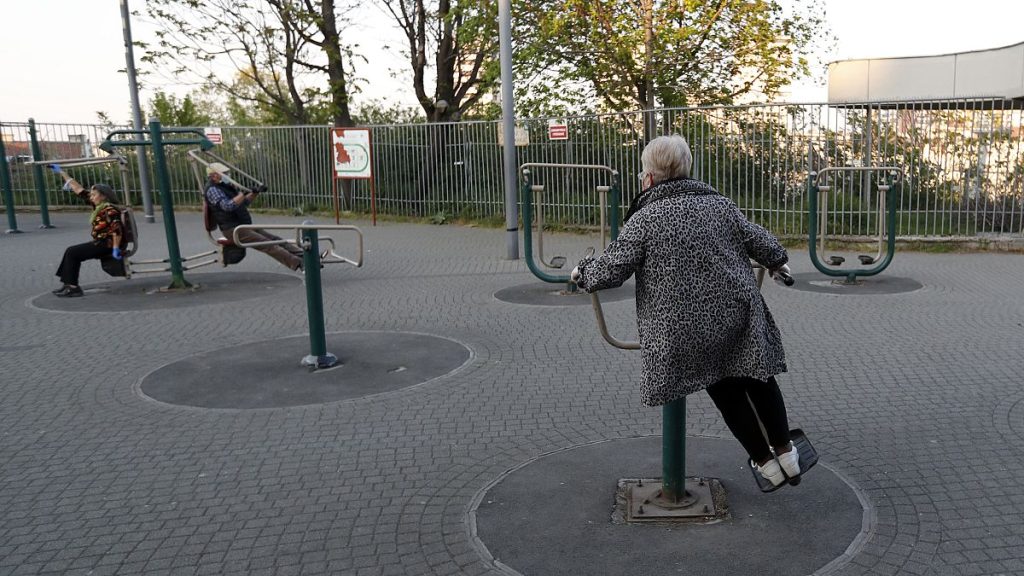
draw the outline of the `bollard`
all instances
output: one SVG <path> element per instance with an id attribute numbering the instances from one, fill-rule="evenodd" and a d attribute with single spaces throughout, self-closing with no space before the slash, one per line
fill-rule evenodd
<path id="1" fill-rule="evenodd" d="M 315 229 L 302 229 L 303 263 L 307 302 L 307 310 L 310 338 L 310 355 L 302 359 L 302 365 L 317 369 L 328 368 L 338 364 L 338 357 L 326 351 L 326 341 L 320 268 L 320 258 L 318 238 L 319 231 Z M 302 225 L 312 225 L 313 221 L 305 221 Z"/>
<path id="2" fill-rule="evenodd" d="M 44 177 L 41 164 L 34 164 L 32 168 L 39 203 L 42 222 L 39 228 L 44 229 L 55 228 L 50 223 Z M 34 119 L 28 119 L 32 155 L 34 161 L 43 161 L 42 155 L 38 140 L 36 128 Z"/>
<path id="3" fill-rule="evenodd" d="M 172 282 L 168 289 L 178 289 L 191 288 L 191 284 L 184 279 L 182 263 L 176 230 L 176 225 L 170 184 L 168 176 L 161 129 L 159 120 L 150 120 L 150 140 L 153 150 L 156 175 L 161 194 L 162 215 L 168 247 L 168 257 L 172 278 Z"/>
<path id="4" fill-rule="evenodd" d="M 5 233 L 11 234 L 22 233 L 17 227 L 16 215 L 10 176 L 5 147 L 2 138 L 0 138 L 0 188 L 3 194 L 8 224 L 8 228 Z"/>

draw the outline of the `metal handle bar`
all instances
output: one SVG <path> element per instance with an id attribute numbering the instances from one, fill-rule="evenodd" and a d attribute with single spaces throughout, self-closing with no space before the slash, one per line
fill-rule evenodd
<path id="1" fill-rule="evenodd" d="M 865 167 L 849 166 L 847 167 L 827 167 L 812 173 L 815 186 L 822 188 L 821 183 L 825 180 L 821 177 L 826 173 L 845 172 L 884 172 L 896 176 L 896 182 L 903 178 L 904 172 L 903 167 L 893 166 L 871 166 Z"/>
<path id="2" fill-rule="evenodd" d="M 258 186 L 264 185 L 264 183 L 250 174 L 243 171 L 238 167 L 210 151 L 205 151 L 201 149 L 196 149 L 190 150 L 186 153 L 195 161 L 202 164 L 207 167 L 212 163 L 200 157 L 200 153 L 212 157 L 215 161 L 226 165 L 228 168 L 252 181 Z M 239 188 L 243 188 L 247 192 L 253 191 L 240 183 L 233 180 L 231 181 L 236 184 Z"/>
<path id="3" fill-rule="evenodd" d="M 61 160 L 42 160 L 25 162 L 26 165 L 51 165 L 55 164 L 62 167 L 74 167 L 115 162 L 123 165 L 127 165 L 127 159 L 120 155 L 110 155 L 102 158 L 80 158 Z"/>
<path id="4" fill-rule="evenodd" d="M 361 267 L 363 260 L 363 234 L 359 228 L 351 225 L 326 225 L 306 224 L 292 225 L 282 224 L 278 225 L 273 224 L 269 225 L 241 225 L 234 228 L 232 238 L 234 244 L 240 247 L 253 247 L 279 245 L 294 242 L 286 239 L 245 243 L 240 240 L 238 234 L 240 230 L 295 230 L 296 234 L 295 243 L 307 250 L 301 238 L 301 232 L 309 230 L 317 231 L 322 230 L 351 230 L 356 232 L 358 239 L 358 255 L 357 260 L 348 259 L 332 251 L 331 255 L 356 267 Z"/>
<path id="5" fill-rule="evenodd" d="M 610 335 L 608 331 L 603 312 L 597 291 L 590 293 L 593 308 L 600 333 L 606 342 L 617 348 L 631 350 L 641 349 L 641 344 L 637 341 L 625 341 L 619 340 Z"/>
<path id="6" fill-rule="evenodd" d="M 795 284 L 795 280 L 791 274 L 791 269 L 785 264 L 776 271 L 775 276 L 776 281 L 780 281 L 787 286 L 792 286 Z M 768 269 L 756 262 L 752 262 L 751 265 L 753 268 L 758 270 L 758 285 L 761 286 L 763 282 L 763 278 Z"/>
<path id="7" fill-rule="evenodd" d="M 520 166 L 520 172 L 532 167 L 565 168 L 592 169 L 606 171 L 612 174 L 617 174 L 618 171 L 608 166 L 600 165 L 578 164 L 539 163 L 525 163 Z"/>

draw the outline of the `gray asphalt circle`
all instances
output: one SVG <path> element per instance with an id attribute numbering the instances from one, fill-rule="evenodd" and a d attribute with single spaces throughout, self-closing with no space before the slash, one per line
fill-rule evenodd
<path id="1" fill-rule="evenodd" d="M 686 438 L 686 475 L 718 478 L 725 489 L 728 518 L 705 524 L 618 524 L 611 521 L 617 479 L 631 477 L 661 477 L 661 440 L 660 436 L 605 441 L 564 450 L 538 458 L 504 476 L 479 497 L 474 513 L 477 537 L 496 561 L 520 573 L 532 575 L 589 576 L 596 574 L 683 574 L 700 575 L 745 574 L 808 575 L 842 557 L 861 534 L 866 512 L 854 488 L 826 466 L 819 465 L 808 472 L 798 487 L 787 486 L 768 494 L 760 492 L 744 462 L 745 455 L 736 440 L 695 437 Z"/>
<path id="2" fill-rule="evenodd" d="M 314 371 L 300 365 L 300 360 L 311 352 L 308 336 L 269 340 L 207 351 L 161 367 L 143 378 L 139 387 L 144 395 L 164 403 L 203 408 L 241 409 L 276 408 L 329 403 L 393 391 L 426 382 L 457 369 L 471 357 L 471 351 L 464 345 L 449 339 L 429 335 L 395 332 L 350 332 L 327 334 L 327 352 L 337 355 L 340 363 L 328 369 Z"/>

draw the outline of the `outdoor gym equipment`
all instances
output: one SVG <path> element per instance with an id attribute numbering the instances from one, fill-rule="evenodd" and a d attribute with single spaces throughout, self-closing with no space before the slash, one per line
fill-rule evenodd
<path id="1" fill-rule="evenodd" d="M 714 501 L 709 483 L 702 479 L 687 480 L 685 474 L 685 427 L 686 397 L 663 405 L 662 472 L 662 482 L 630 484 L 627 518 L 631 521 L 681 519 L 716 515 Z M 605 341 L 618 349 L 635 350 L 642 348 L 640 342 L 619 340 L 608 332 L 598 292 L 594 290 L 591 294 L 592 305 L 600 332 Z M 817 463 L 817 455 L 801 430 L 790 430 L 793 443 L 799 452 L 801 475 Z M 775 274 L 777 280 L 790 287 L 794 282 L 787 265 Z M 759 474 L 751 469 L 761 490 L 767 492 L 778 488 L 769 483 L 766 489 Z M 752 263 L 753 267 L 758 269 L 757 282 L 760 287 L 767 271 L 757 263 Z M 588 249 L 587 256 L 593 255 L 593 249 Z"/>
<path id="2" fill-rule="evenodd" d="M 128 205 L 128 193 L 129 189 L 128 180 L 127 159 L 120 155 L 115 154 L 111 154 L 105 157 L 80 158 L 45 160 L 35 160 L 24 163 L 32 167 L 34 172 L 37 168 L 40 172 L 43 166 L 57 165 L 62 168 L 71 168 L 87 166 L 94 166 L 108 164 L 117 163 L 119 167 L 120 178 L 124 204 Z M 51 226 L 40 226 L 43 227 L 53 227 Z"/>
<path id="3" fill-rule="evenodd" d="M 3 142 L 3 138 L 0 138 L 0 189 L 3 195 L 8 224 L 8 228 L 4 233 L 11 234 L 17 234 L 22 232 L 17 227 L 17 223 L 11 181 L 9 163 L 8 165 L 6 150 Z"/>
<path id="4" fill-rule="evenodd" d="M 125 246 L 122 251 L 123 271 L 120 264 L 112 263 L 105 258 L 101 263 L 105 271 L 114 276 L 123 276 L 130 279 L 134 274 L 161 273 L 170 271 L 169 259 L 153 260 L 141 260 L 132 258 L 138 252 L 140 235 L 128 195 L 129 191 L 128 161 L 125 157 L 117 154 L 111 154 L 101 158 L 90 158 L 62 159 L 29 162 L 25 164 L 59 165 L 62 169 L 116 163 L 119 167 L 123 204 L 119 207 L 124 230 Z M 217 258 L 211 258 L 215 253 L 215 250 L 181 258 L 182 270 L 189 270 L 217 262 Z M 141 266 L 150 266 L 146 268 L 137 268 Z"/>
<path id="5" fill-rule="evenodd" d="M 611 184 L 595 187 L 599 197 L 601 248 L 607 246 L 609 237 L 612 242 L 617 238 L 619 229 L 619 208 L 621 192 L 620 177 L 618 171 L 603 165 L 532 163 L 527 163 L 520 166 L 522 181 L 521 191 L 522 195 L 524 232 L 524 243 L 527 266 L 534 275 L 545 282 L 554 283 L 567 283 L 567 292 L 576 292 L 576 287 L 568 275 L 553 275 L 542 270 L 534 259 L 533 252 L 532 232 L 534 224 L 533 205 L 536 200 L 537 259 L 543 267 L 554 269 L 564 268 L 566 261 L 566 256 L 554 256 L 549 260 L 544 259 L 543 236 L 544 223 L 542 205 L 542 195 L 545 188 L 543 184 L 533 184 L 531 168 L 546 168 L 596 170 L 610 173 Z"/>
<path id="6" fill-rule="evenodd" d="M 883 271 L 891 262 L 895 252 L 897 195 L 889 193 L 893 185 L 902 181 L 903 168 L 888 166 L 873 166 L 869 167 L 829 167 L 810 174 L 808 178 L 809 200 L 809 252 L 812 263 L 821 272 L 829 276 L 845 278 L 844 283 L 856 285 L 858 277 L 875 275 Z M 884 182 L 878 184 L 878 198 L 876 214 L 878 250 L 875 255 L 863 254 L 857 256 L 862 266 L 875 266 L 868 268 L 837 268 L 844 264 L 846 258 L 836 255 L 829 256 L 827 262 L 822 262 L 819 253 L 825 254 L 828 222 L 828 199 L 835 186 L 827 183 L 829 174 L 858 173 L 867 175 L 870 181 L 870 174 L 876 172 L 884 174 Z"/>
<path id="7" fill-rule="evenodd" d="M 243 225 L 235 227 L 232 240 L 239 247 L 252 247 L 284 244 L 292 241 L 286 239 L 245 243 L 238 237 L 239 231 L 248 229 L 295 230 L 295 243 L 303 248 L 303 268 L 305 279 L 310 340 L 310 353 L 301 360 L 300 364 L 313 370 L 329 368 L 338 363 L 338 357 L 326 351 L 326 338 L 323 314 L 323 302 L 320 269 L 322 264 L 343 263 L 361 267 L 363 259 L 363 236 L 360 228 L 349 225 L 317 225 L 308 220 L 299 225 Z M 321 255 L 319 247 L 319 230 L 350 230 L 356 232 L 358 239 L 358 254 L 355 260 L 346 258 L 334 253 L 333 248 Z"/>
<path id="8" fill-rule="evenodd" d="M 197 145 L 206 150 L 214 146 L 201 131 L 193 129 L 162 129 L 159 120 L 150 120 L 148 131 L 136 130 L 119 130 L 110 132 L 99 147 L 110 155 L 115 147 L 128 146 L 152 146 L 157 182 L 160 190 L 162 211 L 169 256 L 165 261 L 172 276 L 172 281 L 168 289 L 182 289 L 192 287 L 185 279 L 183 272 L 184 268 L 178 242 L 173 203 L 164 147 L 164 135 L 174 135 L 165 145 Z M 135 136 L 139 139 L 124 139 L 114 140 L 118 136 Z M 149 134 L 149 140 L 145 139 L 145 134 Z"/>
<path id="9" fill-rule="evenodd" d="M 33 177 L 37 191 L 37 195 L 40 207 L 40 212 L 42 223 L 39 227 L 41 229 L 49 229 L 54 227 L 50 222 L 46 192 L 45 187 L 45 181 L 42 166 L 46 162 L 40 162 L 42 155 L 35 123 L 34 119 L 29 118 L 28 123 L 31 149 L 33 160 Z"/>
<path id="10" fill-rule="evenodd" d="M 215 251 L 208 254 L 217 254 L 220 262 L 225 266 L 239 262 L 244 256 L 244 248 L 235 243 L 233 239 L 217 234 L 218 228 L 211 209 L 205 197 L 206 182 L 205 169 L 216 162 L 222 164 L 234 174 L 243 176 L 248 182 L 242 183 L 235 177 L 231 177 L 231 185 L 243 193 L 256 192 L 265 187 L 264 183 L 251 174 L 245 172 L 230 162 L 211 151 L 198 148 L 188 151 L 191 168 L 196 180 L 203 204 L 203 216 L 204 226 L 208 239 L 215 246 Z M 336 246 L 333 239 L 329 237 L 321 238 L 329 244 L 329 249 L 322 254 L 326 257 L 330 256 L 335 259 L 322 261 L 322 263 L 332 263 L 337 261 Z M 231 258 L 227 252 L 234 248 L 242 253 Z M 256 226 L 263 230 L 274 226 Z M 289 241 L 289 243 L 298 244 L 298 241 Z"/>

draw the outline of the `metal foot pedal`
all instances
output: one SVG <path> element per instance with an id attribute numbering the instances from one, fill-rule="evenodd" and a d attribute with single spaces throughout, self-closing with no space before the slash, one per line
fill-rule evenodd
<path id="1" fill-rule="evenodd" d="M 791 478 L 777 486 L 773 486 L 770 481 L 765 478 L 751 466 L 748 459 L 748 465 L 760 490 L 765 493 L 774 491 L 788 484 L 794 486 L 799 484 L 804 474 L 818 462 L 818 455 L 802 430 L 798 428 L 790 430 L 791 440 L 798 451 L 799 457 L 799 462 L 801 474 L 795 478 Z"/>
<path id="2" fill-rule="evenodd" d="M 840 256 L 830 256 L 828 263 L 833 266 L 840 266 L 845 262 L 845 258 Z"/>
<path id="3" fill-rule="evenodd" d="M 563 268 L 566 263 L 566 257 L 562 256 L 554 256 L 548 266 L 552 268 L 559 269 Z"/>
<path id="4" fill-rule="evenodd" d="M 858 257 L 861 264 L 864 265 L 869 265 L 875 263 L 875 257 L 868 255 L 859 255 Z"/>

